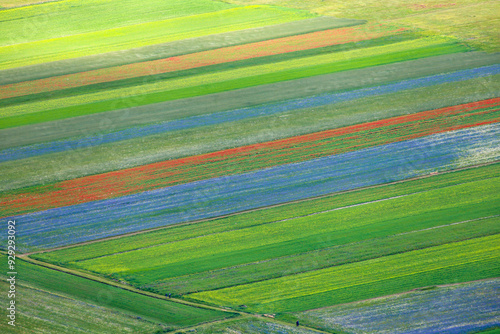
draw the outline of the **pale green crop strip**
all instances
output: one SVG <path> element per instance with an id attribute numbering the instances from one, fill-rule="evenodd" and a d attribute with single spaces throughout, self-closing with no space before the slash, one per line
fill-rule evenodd
<path id="1" fill-rule="evenodd" d="M 364 284 L 368 284 L 393 278 L 400 278 L 426 272 L 435 271 L 446 268 L 500 257 L 500 234 L 444 245 L 421 250 L 335 267 L 315 271 L 296 275 L 214 291 L 203 292 L 190 295 L 192 299 L 223 305 L 230 305 L 234 306 L 242 304 L 253 305 L 278 301 L 352 287 Z"/>
<path id="2" fill-rule="evenodd" d="M 254 77 L 267 74 L 302 68 L 306 71 L 308 66 L 322 65 L 356 59 L 372 57 L 397 52 L 403 52 L 454 41 L 452 39 L 435 36 L 365 49 L 361 49 L 302 58 L 284 61 L 271 64 L 253 66 L 249 67 L 223 71 L 215 73 L 205 74 L 170 80 L 165 80 L 157 82 L 89 94 L 30 103 L 14 106 L 5 107 L 0 109 L 0 117 L 5 117 L 18 115 L 95 102 L 124 97 L 137 96 L 150 93 L 160 92 L 221 82 L 248 77 Z"/>
<path id="3" fill-rule="evenodd" d="M 245 6 L 247 7 L 233 8 L 216 12 L 145 23 L 100 31 L 13 45 L 0 48 L 0 69 L 12 68 L 65 59 L 75 58 L 90 55 L 116 51 L 196 37 L 288 22 L 313 17 L 312 15 L 306 12 L 275 7 L 261 6 Z"/>

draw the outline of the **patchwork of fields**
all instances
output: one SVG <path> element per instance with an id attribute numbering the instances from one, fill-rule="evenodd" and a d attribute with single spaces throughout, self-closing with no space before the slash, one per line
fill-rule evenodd
<path id="1" fill-rule="evenodd" d="M 458 1 L 451 9 L 437 1 L 393 3 L 393 10 L 376 19 L 377 5 L 365 0 L 366 12 L 317 1 L 167 1 L 64 0 L 35 4 L 25 1 L 0 2 L 0 57 L 0 215 L 3 221 L 15 221 L 18 282 L 18 332 L 249 333 L 466 333 L 499 329 L 500 315 L 497 296 L 500 256 L 500 52 L 481 22 L 471 33 L 478 38 L 471 42 L 463 29 L 472 22 L 464 17 L 464 27 L 450 18 L 471 6 L 468 0 Z M 448 21 L 449 29 L 431 22 L 439 13 Z M 482 12 L 477 15 L 493 27 L 497 19 Z M 421 313 L 439 303 L 440 313 Z M 7 234 L 1 234 L 2 249 L 7 251 Z M 9 333 L 12 328 L 1 322 L 0 329 Z M 7 253 L 1 253 L 2 267 L 7 263 Z M 482 1 L 486 12 L 494 4 Z M 335 17 L 316 14 L 336 12 Z"/>

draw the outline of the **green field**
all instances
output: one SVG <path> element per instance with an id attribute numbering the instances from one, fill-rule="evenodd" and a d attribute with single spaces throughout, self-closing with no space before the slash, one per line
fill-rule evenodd
<path id="1" fill-rule="evenodd" d="M 253 66 L 207 74 L 197 75 L 184 78 L 165 80 L 131 87 L 85 95 L 75 101 L 80 106 L 64 107 L 64 103 L 58 108 L 37 113 L 29 111 L 17 116 L 3 118 L 2 128 L 12 127 L 61 119 L 107 111 L 115 109 L 118 103 L 130 107 L 211 94 L 231 90 L 324 74 L 380 65 L 401 61 L 466 51 L 467 49 L 450 39 L 445 39 L 437 37 L 430 37 L 382 46 L 352 51 L 307 57 L 269 64 Z M 105 101 L 91 104 L 92 98 Z"/>
<path id="2" fill-rule="evenodd" d="M 233 314 L 192 307 L 143 295 L 80 277 L 36 265 L 17 259 L 15 266 L 18 273 L 16 283 L 60 295 L 65 297 L 119 312 L 122 316 L 140 317 L 148 322 L 160 323 L 163 327 L 173 329 L 232 316 Z M 0 256 L 2 263 L 7 263 L 7 256 Z M 6 269 L 5 265 L 1 266 Z"/>
<path id="3" fill-rule="evenodd" d="M 362 241 L 294 255 L 276 258 L 260 262 L 255 262 L 243 265 L 156 281 L 151 284 L 145 284 L 141 288 L 165 293 L 169 292 L 179 295 L 196 292 L 212 290 L 290 275 L 322 268 L 375 258 L 409 251 L 496 233 L 500 233 L 500 217 L 496 217 L 477 220 L 454 225 L 448 225 L 437 227 L 433 229 L 425 229 Z"/>
<path id="4" fill-rule="evenodd" d="M 179 17 L 223 10 L 232 8 L 237 6 L 217 1 L 203 0 L 174 0 L 164 1 L 158 0 L 148 1 L 148 7 L 139 2 L 132 0 L 126 0 L 120 1 L 120 7 L 111 1 L 99 0 L 87 0 L 83 2 L 79 2 L 68 0 L 49 2 L 44 4 L 3 11 L 0 12 L 0 30 L 6 33 L 0 36 L 0 46 L 17 44 L 98 31 Z M 9 0 L 2 0 L 0 4 L 5 3 L 12 4 L 16 2 L 21 4 L 28 3 L 39 3 L 45 1 Z"/>
<path id="5" fill-rule="evenodd" d="M 244 304 L 248 310 L 256 312 L 273 312 L 278 313 L 302 311 L 313 308 L 344 303 L 407 291 L 417 287 L 469 281 L 485 278 L 492 278 L 498 276 L 500 249 L 500 234 L 491 236 L 453 243 L 405 253 L 310 272 L 302 274 L 213 291 L 191 294 L 189 299 L 234 307 Z"/>

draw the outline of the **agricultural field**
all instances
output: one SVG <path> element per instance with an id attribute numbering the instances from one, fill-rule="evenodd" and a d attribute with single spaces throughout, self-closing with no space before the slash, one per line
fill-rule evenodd
<path id="1" fill-rule="evenodd" d="M 262 319 L 239 319 L 237 320 L 231 320 L 215 324 L 202 326 L 191 329 L 189 332 L 185 331 L 178 331 L 178 333 L 186 334 L 188 333 L 211 334 L 216 334 L 220 333 L 229 334 L 237 333 L 260 334 L 260 333 L 273 334 L 289 333 L 292 334 L 314 334 L 318 333 L 317 331 L 300 327 L 294 327 L 295 325 L 274 322 Z"/>
<path id="2" fill-rule="evenodd" d="M 275 312 L 279 313 L 303 311 L 311 308 L 344 303 L 398 293 L 409 290 L 417 284 L 425 286 L 448 283 L 452 281 L 466 281 L 495 276 L 499 271 L 498 261 L 499 251 L 498 247 L 499 237 L 495 235 L 418 250 L 345 265 L 332 267 L 281 278 L 232 287 L 214 291 L 196 293 L 190 296 L 193 299 L 218 304 L 236 306 L 243 305 L 256 312 Z"/>
<path id="3" fill-rule="evenodd" d="M 154 333 L 159 331 L 168 330 L 208 321 L 229 318 L 235 314 L 192 307 L 168 301 L 150 297 L 98 282 L 36 265 L 18 259 L 16 266 L 19 273 L 15 286 L 20 288 L 19 295 L 15 295 L 18 303 L 22 305 L 20 312 L 21 333 L 31 330 L 53 331 L 59 327 L 68 327 L 64 330 L 71 330 L 71 324 L 74 330 L 81 330 L 88 333 L 98 326 L 103 326 L 102 322 L 120 321 L 125 328 L 117 327 L 117 331 L 127 332 L 127 326 L 131 326 L 128 331 L 138 328 Z M 35 308 L 28 308 L 28 299 L 36 299 L 36 294 L 45 299 L 48 304 L 35 304 Z M 7 285 L 5 273 L 7 268 L 7 256 L 2 254 L 2 283 L 4 287 Z M 95 313 L 102 318 L 90 321 L 84 317 L 93 317 L 90 308 L 98 308 L 103 310 Z M 65 309 L 63 315 L 59 314 L 62 307 L 72 307 L 74 313 L 70 314 Z M 47 322 L 49 326 L 54 326 L 54 329 L 46 328 L 42 321 Z M 24 298 L 24 294 L 29 294 L 30 291 L 35 293 Z M 1 298 L 8 302 L 6 294 Z M 67 318 L 71 319 L 72 323 L 65 322 Z M 9 328 L 6 324 L 2 323 L 3 328 Z M 109 327 L 106 332 L 114 331 Z M 27 321 L 22 324 L 24 316 Z M 107 325 L 114 326 L 112 322 Z"/>
<path id="4" fill-rule="evenodd" d="M 16 327 L 1 321 L 0 331 L 8 333 L 336 333 L 495 333 L 499 327 L 498 279 L 500 275 L 500 51 L 498 41 L 498 1 L 376 1 L 202 0 L 172 1 L 63 0 L 57 1 L 0 1 L 0 217 L 10 228 L 0 235 L 1 305 L 17 301 Z M 9 296 L 8 276 L 16 275 L 16 296 Z"/>
<path id="5" fill-rule="evenodd" d="M 0 9 L 11 8 L 25 6 L 42 3 L 43 2 L 58 1 L 60 0 L 49 0 L 45 1 L 29 0 L 4 0 L 0 1 Z"/>

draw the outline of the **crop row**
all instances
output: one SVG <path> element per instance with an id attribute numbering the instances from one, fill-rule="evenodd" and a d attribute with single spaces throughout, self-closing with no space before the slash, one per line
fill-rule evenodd
<path id="1" fill-rule="evenodd" d="M 199 293 L 190 295 L 190 299 L 233 307 L 244 304 L 253 312 L 268 312 L 273 313 L 294 312 L 366 299 L 407 291 L 413 288 L 497 277 L 500 269 L 499 261 L 500 253 L 500 235 L 496 235 L 443 245 L 375 259 L 281 278 L 213 291 Z"/>
<path id="2" fill-rule="evenodd" d="M 294 275 L 303 272 L 360 261 L 439 245 L 492 234 L 500 233 L 500 217 L 495 217 L 463 222 L 457 222 L 446 225 L 370 239 L 294 255 L 275 258 L 264 261 L 253 262 L 245 264 L 160 280 L 146 280 L 149 275 L 146 271 L 145 276 L 134 274 L 128 276 L 127 280 L 135 284 L 141 289 L 151 289 L 162 294 L 167 293 L 182 294 L 212 290 L 285 276 Z M 317 236 L 318 240 L 324 240 L 324 246 L 331 244 L 332 237 L 328 234 Z M 375 237 L 372 231 L 365 231 L 370 237 Z M 353 234 L 358 234 L 363 231 L 357 228 Z M 416 215 L 413 219 L 418 220 L 422 216 Z M 134 276 L 142 277 L 134 280 Z"/>
<path id="3" fill-rule="evenodd" d="M 213 34 L 246 29 L 309 18 L 313 16 L 307 12 L 276 7 L 260 6 L 248 6 L 225 9 L 220 11 L 158 21 L 142 23 L 123 27 L 117 27 L 104 30 L 42 40 L 0 47 L 0 69 L 5 69 L 85 56 L 168 42 Z"/>
<path id="4" fill-rule="evenodd" d="M 124 239 L 113 239 L 85 245 L 77 246 L 61 250 L 43 253 L 35 256 L 40 259 L 46 261 L 67 263 L 80 261 L 113 254 L 126 252 L 141 248 L 151 247 L 157 245 L 219 233 L 231 231 L 254 226 L 311 215 L 326 211 L 405 195 L 453 186 L 459 184 L 500 177 L 500 164 L 490 165 L 442 174 L 435 175 L 429 178 L 411 180 L 400 183 L 385 185 L 373 188 L 362 189 L 311 200 L 258 210 L 209 221 L 185 225 L 175 226 L 151 232 L 128 236 Z"/>
<path id="5" fill-rule="evenodd" d="M 155 21 L 228 9 L 235 6 L 226 3 L 207 0 L 171 0 L 167 2 L 160 0 L 154 0 L 148 1 L 148 7 L 133 0 L 127 0 L 121 1 L 119 6 L 112 2 L 100 0 L 89 0 L 84 2 L 66 1 L 52 2 L 35 6 L 28 6 L 7 10 L 1 10 L 0 15 L 0 28 L 4 33 L 0 38 L 0 45 L 10 45 L 35 41 L 114 28 L 118 26 L 126 26 Z M 75 24 L 75 16 L 81 20 Z"/>
<path id="6" fill-rule="evenodd" d="M 24 301 L 16 306 L 16 333 L 33 333 L 42 330 L 49 333 L 68 334 L 83 334 L 91 332 L 97 334 L 117 333 L 125 331 L 135 333 L 153 334 L 165 328 L 149 321 L 132 318 L 130 315 L 108 308 L 75 300 L 70 298 L 22 285 L 18 283 L 16 287 L 16 299 Z M 10 334 L 12 326 L 5 321 L 0 323 L 0 332 Z M 5 305 L 9 304 L 8 294 L 0 294 L 0 301 Z M 9 291 L 9 282 L 2 280 L 0 286 L 3 291 Z"/>
<path id="7" fill-rule="evenodd" d="M 139 138 L 86 148 L 78 146 L 72 150 L 23 159 L 21 164 L 17 161 L 8 161 L 0 164 L 0 189 L 5 190 L 56 182 L 94 174 L 134 167 L 154 162 L 201 154 L 304 134 L 427 110 L 496 97 L 498 92 L 489 86 L 499 75 L 409 90 L 354 100 L 316 108 L 308 108 L 267 116 L 232 122 L 230 127 L 220 124 L 198 128 L 170 132 L 162 134 Z M 121 121 L 118 113 L 117 118 L 103 118 L 103 123 L 90 116 L 86 119 L 78 118 L 66 120 L 51 126 L 35 128 L 31 126 L 13 131 L 3 130 L 4 140 L 1 144 L 26 140 L 42 140 L 54 134 L 41 131 L 55 129 L 54 137 L 66 133 L 67 125 L 71 128 L 101 124 L 109 131 L 114 128 L 113 120 Z M 140 122 L 142 115 L 130 114 L 122 116 L 132 118 Z M 158 110 L 159 116 L 164 110 Z M 21 189 L 17 192 L 27 192 Z"/>
<path id="8" fill-rule="evenodd" d="M 467 51 L 466 47 L 462 46 L 452 39 L 437 37 L 429 37 L 419 39 L 364 49 L 294 59 L 270 64 L 253 66 L 224 71 L 150 83 L 80 96 L 82 105 L 68 107 L 63 105 L 55 109 L 8 117 L 1 120 L 3 128 L 43 122 L 103 112 L 118 109 L 117 106 L 124 105 L 128 107 L 145 105 L 167 101 L 199 96 L 261 85 L 331 73 L 392 63 L 407 60 Z M 93 95 L 98 95 L 102 102 L 92 102 Z"/>
<path id="9" fill-rule="evenodd" d="M 53 207 L 72 205 L 96 200 L 107 199 L 184 183 L 228 175 L 243 173 L 263 168 L 309 160 L 334 154 L 338 154 L 398 141 L 417 138 L 431 134 L 494 122 L 498 121 L 500 99 L 492 99 L 473 103 L 423 112 L 364 124 L 306 135 L 202 155 L 167 161 L 119 171 L 67 181 L 48 187 L 44 186 L 11 196 L 0 203 L 10 211 L 4 211 L 2 215 L 10 215 L 48 209 Z"/>
<path id="10" fill-rule="evenodd" d="M 325 47 L 307 49 L 299 51 L 280 53 L 267 56 L 248 58 L 230 62 L 225 62 L 199 67 L 195 67 L 183 70 L 166 72 L 157 74 L 138 76 L 124 79 L 62 89 L 27 95 L 18 96 L 0 100 L 1 107 L 18 105 L 24 103 L 34 103 L 41 100 L 53 100 L 66 97 L 74 97 L 83 94 L 90 94 L 107 90 L 136 86 L 141 86 L 147 83 L 172 79 L 225 71 L 231 69 L 267 64 L 271 63 L 329 53 L 343 52 L 357 48 L 367 48 L 390 44 L 410 40 L 421 37 L 421 33 L 409 32 L 398 32 L 394 35 L 385 36 L 356 42 L 337 44 Z M 150 68 L 151 72 L 157 71 Z M 131 67 L 137 64 L 130 64 Z"/>
<path id="11" fill-rule="evenodd" d="M 253 57 L 230 62 L 226 62 L 183 70 L 139 76 L 123 79 L 70 88 L 60 89 L 56 88 L 50 91 L 24 96 L 13 97 L 0 100 L 1 116 L 12 116 L 23 112 L 19 108 L 19 104 L 28 104 L 33 110 L 26 113 L 55 109 L 50 106 L 65 106 L 81 104 L 81 95 L 86 94 L 92 98 L 87 102 L 96 102 L 102 100 L 104 91 L 117 91 L 117 89 L 129 88 L 133 86 L 141 87 L 148 83 L 170 80 L 179 78 L 225 71 L 238 68 L 268 64 L 317 55 L 338 52 L 343 52 L 357 48 L 367 48 L 396 43 L 417 38 L 418 34 L 413 32 L 404 32 L 354 43 L 337 44 L 326 47 L 315 48 L 260 57 Z M 444 55 L 450 57 L 461 55 L 466 62 L 468 57 L 488 59 L 491 55 L 474 52 L 475 57 L 467 53 Z M 158 60 L 123 65 L 117 67 L 139 67 L 165 60 L 162 58 Z M 191 55 L 214 52 L 221 49 L 212 49 L 196 53 L 171 57 L 169 59 L 185 57 Z M 455 65 L 464 68 L 471 67 L 470 64 L 446 63 L 447 67 Z M 59 79 L 48 76 L 43 79 L 34 80 L 34 82 L 40 82 Z M 30 81 L 8 84 L 4 87 L 23 85 Z M 62 76 L 77 77 L 76 73 Z M 154 68 L 150 68 L 151 74 L 158 71 Z M 140 95 L 141 91 L 137 90 L 133 95 Z M 105 68 L 94 71 L 105 71 Z M 409 72 L 406 77 L 412 77 Z M 445 66 L 443 72 L 447 71 Z M 55 100 L 60 102 L 55 104 Z M 41 104 L 42 99 L 45 103 Z M 427 69 L 418 69 L 422 71 Z M 97 95 L 93 93 L 102 93 Z"/>
<path id="12" fill-rule="evenodd" d="M 342 72 L 278 83 L 215 94 L 216 98 L 210 95 L 181 101 L 169 101 L 157 104 L 119 110 L 111 112 L 95 114 L 80 118 L 80 122 L 72 124 L 69 120 L 50 123 L 46 123 L 47 131 L 43 133 L 34 126 L 28 127 L 26 132 L 21 137 L 18 131 L 1 130 L 5 135 L 5 141 L 0 143 L 0 147 L 22 146 L 30 142 L 37 142 L 43 135 L 44 141 L 62 139 L 61 135 L 68 137 L 75 136 L 90 132 L 95 129 L 95 125 L 107 120 L 116 124 L 116 130 L 144 124 L 163 122 L 186 117 L 206 114 L 285 100 L 301 98 L 310 96 L 382 85 L 399 81 L 474 68 L 482 67 L 496 64 L 497 60 L 495 56 L 477 52 L 470 52 L 438 56 L 373 67 Z M 81 98 L 77 97 L 58 98 L 49 100 L 18 105 L 7 106 L 0 109 L 2 117 L 7 117 L 32 112 L 39 112 L 54 109 L 62 105 L 75 106 L 82 103 Z M 92 129 L 81 119 L 88 120 L 92 119 Z M 114 129 L 100 129 L 101 133 L 117 131 Z M 88 102 L 95 102 L 87 93 Z M 36 140 L 27 135 L 33 133 Z M 61 134 L 61 127 L 65 129 L 64 134 Z M 140 116 L 140 122 L 133 116 Z M 122 108 L 122 104 L 116 106 Z"/>
<path id="13" fill-rule="evenodd" d="M 34 94 L 100 83 L 105 83 L 113 81 L 178 71 L 254 58 L 325 47 L 338 44 L 353 43 L 394 34 L 403 30 L 378 26 L 360 27 L 326 30 L 300 35 L 229 47 L 157 60 L 137 63 L 73 74 L 17 83 L 1 86 L 0 97 L 1 99 L 25 95 Z"/>
<path id="14" fill-rule="evenodd" d="M 17 216 L 24 224 L 24 234 L 20 239 L 25 245 L 47 248 L 182 222 L 213 217 L 306 198 L 424 175 L 433 172 L 498 160 L 498 134 L 500 126 L 496 124 L 437 134 L 422 138 L 378 146 L 347 153 L 324 157 L 302 162 L 278 166 L 242 174 L 226 176 L 163 188 L 101 201 L 97 201 Z M 125 211 L 121 208 L 126 204 L 129 209 Z"/>

